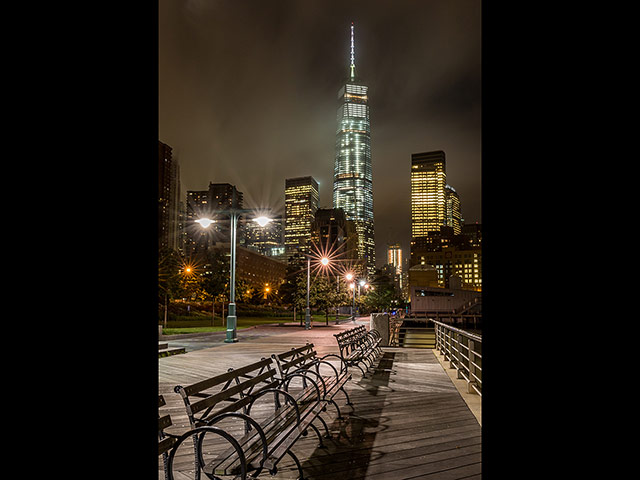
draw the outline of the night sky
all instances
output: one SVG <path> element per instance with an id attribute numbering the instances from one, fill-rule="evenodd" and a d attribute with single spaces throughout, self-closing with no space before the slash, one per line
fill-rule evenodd
<path id="1" fill-rule="evenodd" d="M 358 74 L 369 89 L 376 253 L 378 267 L 385 263 L 387 244 L 400 242 L 405 256 L 409 256 L 410 228 L 410 154 L 435 150 L 445 150 L 447 182 L 459 192 L 465 223 L 481 222 L 481 2 L 477 0 L 374 0 L 362 1 L 338 0 L 159 0 L 159 139 L 172 147 L 174 156 L 180 163 L 183 199 L 187 190 L 207 190 L 209 182 L 235 184 L 244 194 L 245 208 L 272 207 L 276 213 L 284 214 L 284 178 L 312 175 L 320 183 L 320 207 L 331 208 L 338 91 L 348 74 L 351 21 L 355 23 L 355 61 Z"/>

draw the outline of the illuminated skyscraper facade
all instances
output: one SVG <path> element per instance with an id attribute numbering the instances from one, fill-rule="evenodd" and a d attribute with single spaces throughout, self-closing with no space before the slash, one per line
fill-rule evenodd
<path id="1" fill-rule="evenodd" d="M 462 217 L 460 198 L 455 189 L 449 185 L 445 185 L 445 215 L 446 219 L 445 224 L 453 229 L 454 236 L 455 235 L 461 234 L 464 221 Z"/>
<path id="2" fill-rule="evenodd" d="M 308 254 L 311 246 L 312 225 L 318 208 L 319 196 L 319 187 L 317 181 L 311 176 L 292 178 L 285 180 L 285 222 L 284 237 L 287 260 L 291 263 L 295 256 Z"/>
<path id="3" fill-rule="evenodd" d="M 360 82 L 355 71 L 354 27 L 352 22 L 351 27 L 351 51 L 349 71 L 345 84 L 338 92 L 339 105 L 337 113 L 337 124 L 333 192 L 333 208 L 342 208 L 347 219 L 354 222 L 358 236 L 357 256 L 363 263 L 369 275 L 373 275 L 375 270 L 375 249 L 374 236 L 371 143 L 368 98 L 368 87 Z"/>
<path id="4" fill-rule="evenodd" d="M 446 211 L 445 192 L 446 182 L 445 153 L 440 151 L 412 154 L 411 161 L 411 229 L 413 241 L 421 237 L 427 237 L 430 232 L 440 232 L 441 227 L 446 225 Z"/>
<path id="5" fill-rule="evenodd" d="M 388 259 L 387 263 L 395 268 L 395 274 L 402 275 L 402 252 L 401 248 L 399 244 L 388 245 Z"/>

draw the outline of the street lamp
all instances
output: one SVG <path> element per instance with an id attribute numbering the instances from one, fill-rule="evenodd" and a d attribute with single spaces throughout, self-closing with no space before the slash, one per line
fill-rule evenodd
<path id="1" fill-rule="evenodd" d="M 235 297 L 235 280 L 236 258 L 236 234 L 238 218 L 243 214 L 252 212 L 253 210 L 233 208 L 214 212 L 224 214 L 229 216 L 231 221 L 231 237 L 230 241 L 231 245 L 230 272 L 230 292 L 226 334 L 225 343 L 233 343 L 238 341 L 236 328 L 237 324 Z M 200 224 L 202 228 L 207 228 L 216 221 L 205 217 L 194 221 Z M 262 228 L 273 219 L 263 216 L 254 219 Z M 235 206 L 235 191 L 234 193 L 233 203 Z"/>
<path id="2" fill-rule="evenodd" d="M 308 330 L 311 328 L 310 309 L 309 301 L 310 293 L 310 269 L 311 257 L 307 254 L 307 294 L 306 301 L 305 324 L 305 329 Z M 323 257 L 320 262 L 323 266 L 327 266 L 330 260 L 326 257 Z"/>
<path id="3" fill-rule="evenodd" d="M 355 303 L 355 283 L 351 283 L 349 287 L 353 289 L 353 303 L 351 307 L 351 315 L 352 321 L 356 322 L 355 321 L 354 313 Z M 347 273 L 345 277 L 346 277 L 347 281 L 351 281 L 354 277 L 355 276 L 351 273 Z"/>
<path id="4" fill-rule="evenodd" d="M 360 287 L 368 288 L 369 286 L 365 279 L 361 279 L 358 281 L 352 273 L 347 273 L 345 277 L 350 282 L 353 278 L 353 282 L 349 286 L 353 291 L 353 301 L 352 305 L 351 310 L 352 321 L 355 322 L 355 317 L 354 313 L 355 309 L 356 284 L 357 282 L 358 295 L 360 295 Z"/>

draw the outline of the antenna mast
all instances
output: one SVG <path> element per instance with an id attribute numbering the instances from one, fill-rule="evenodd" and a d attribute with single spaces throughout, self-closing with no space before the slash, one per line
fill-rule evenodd
<path id="1" fill-rule="evenodd" d="M 355 80 L 355 58 L 354 37 L 354 24 L 352 20 L 351 25 L 351 48 L 350 59 L 351 63 L 350 66 L 350 70 L 351 80 Z"/>

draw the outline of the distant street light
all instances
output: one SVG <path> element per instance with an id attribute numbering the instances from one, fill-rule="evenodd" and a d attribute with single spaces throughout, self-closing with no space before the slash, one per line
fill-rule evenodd
<path id="1" fill-rule="evenodd" d="M 311 328 L 310 309 L 309 301 L 310 293 L 310 270 L 311 256 L 307 255 L 307 294 L 306 301 L 305 324 L 305 329 L 308 330 Z M 323 266 L 327 266 L 329 264 L 329 260 L 327 257 L 323 257 L 320 262 Z"/>
<path id="2" fill-rule="evenodd" d="M 367 288 L 369 287 L 365 279 L 361 279 L 358 281 L 352 273 L 346 273 L 345 278 L 349 281 L 353 280 L 355 281 L 348 286 L 353 290 L 353 299 L 351 309 L 351 313 L 352 321 L 355 322 L 355 317 L 354 313 L 355 309 L 356 283 L 357 281 L 358 289 L 358 294 L 360 294 L 360 286 Z"/>

